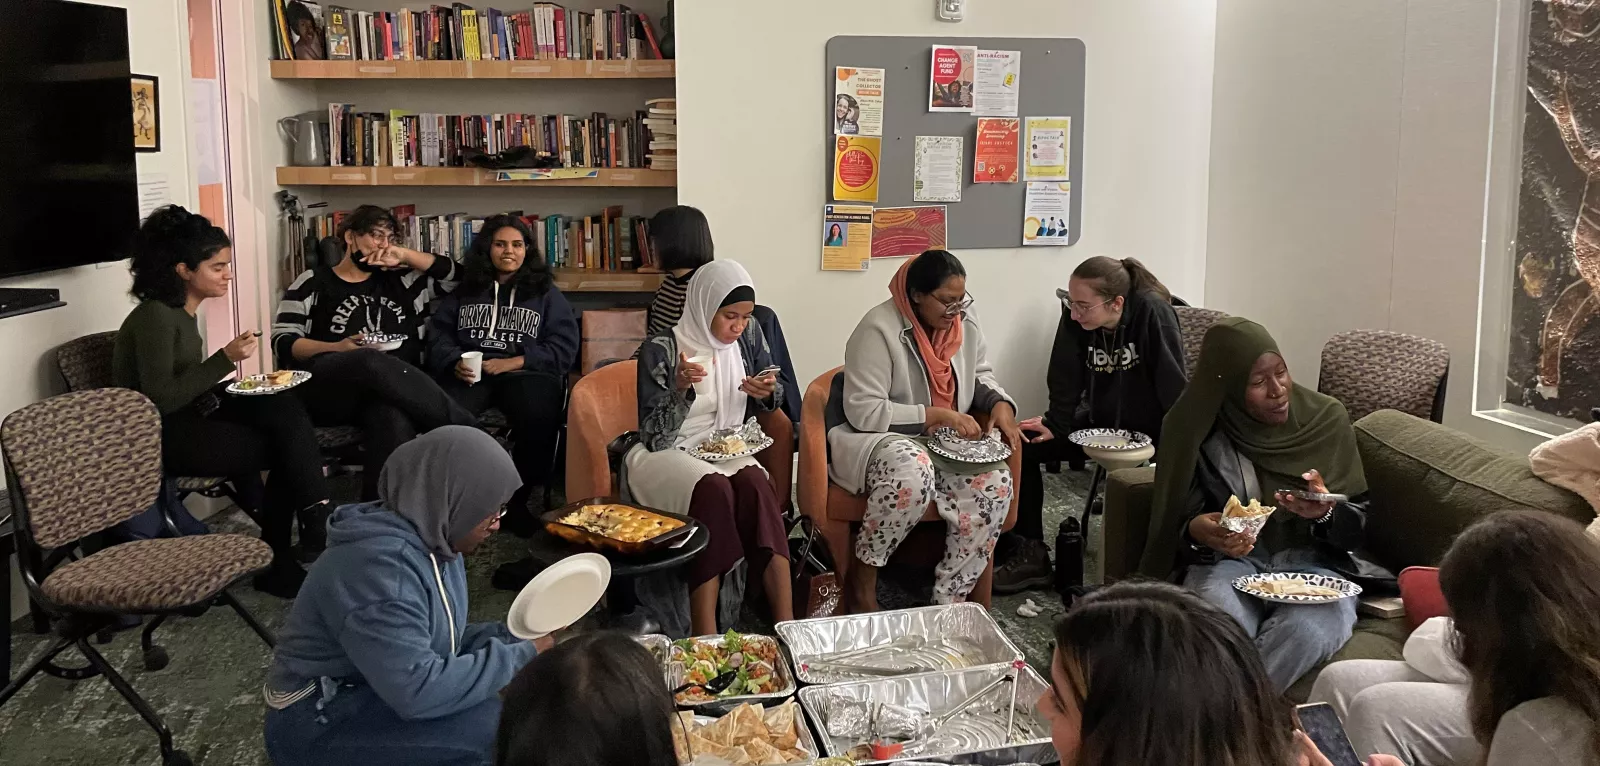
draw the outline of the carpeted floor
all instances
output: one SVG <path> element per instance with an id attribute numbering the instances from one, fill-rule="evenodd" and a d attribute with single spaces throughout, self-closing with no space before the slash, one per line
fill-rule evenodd
<path id="1" fill-rule="evenodd" d="M 171 654 L 170 666 L 156 673 L 143 670 L 137 631 L 119 634 L 112 642 L 98 648 L 172 728 L 178 746 L 203 766 L 255 766 L 267 764 L 261 741 L 262 702 L 259 690 L 270 654 L 264 644 L 228 610 L 213 610 L 200 618 L 172 620 L 157 632 L 157 641 Z M 108 766 L 160 764 L 155 735 L 103 678 L 73 682 L 42 676 L 36 678 L 0 710 L 0 763 L 33 766 Z M 993 615 L 1038 669 L 1046 664 L 1051 619 L 1062 611 L 1059 599 L 1051 591 L 996 597 Z M 468 561 L 472 620 L 502 619 L 515 594 L 493 590 L 488 579 L 495 566 L 522 556 L 522 542 L 508 535 L 500 535 Z M 1045 528 L 1049 539 L 1065 513 L 1081 510 L 1090 474 L 1065 470 L 1059 475 L 1046 474 Z M 237 595 L 270 629 L 278 627 L 289 603 L 239 586 Z M 44 649 L 48 637 L 30 633 L 24 620 L 13 626 L 13 674 Z M 886 608 L 926 603 L 927 594 L 907 593 L 886 582 L 881 600 Z M 220 530 L 252 534 L 255 528 L 235 510 L 211 522 Z M 1043 607 L 1043 615 L 1032 619 L 1018 616 L 1015 609 L 1026 597 Z M 1095 572 L 1097 525 L 1091 525 L 1087 572 Z M 60 658 L 66 663 L 79 656 L 71 650 Z"/>

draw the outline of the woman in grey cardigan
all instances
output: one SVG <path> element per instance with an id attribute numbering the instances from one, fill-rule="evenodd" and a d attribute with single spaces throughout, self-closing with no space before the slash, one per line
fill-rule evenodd
<path id="1" fill-rule="evenodd" d="M 935 569 L 934 600 L 939 603 L 959 602 L 969 594 L 987 566 L 1012 498 L 1012 476 L 1004 463 L 980 465 L 950 461 L 930 454 L 915 437 L 948 426 L 969 439 L 983 435 L 972 414 L 988 414 L 1015 450 L 1021 442 L 1013 403 L 994 379 L 981 329 L 972 313 L 962 264 L 948 251 L 930 250 L 902 265 L 890 284 L 891 299 L 868 311 L 847 342 L 844 373 L 836 379 L 827 414 L 831 480 L 851 493 L 867 493 L 867 507 L 855 544 L 856 563 L 850 566 L 846 595 L 852 612 L 877 611 L 876 574 L 920 519 L 931 501 L 948 525 L 945 555 Z"/>
<path id="2" fill-rule="evenodd" d="M 716 261 L 702 266 L 688 286 L 681 320 L 671 329 L 655 334 L 640 347 L 637 383 L 641 442 L 626 457 L 628 487 L 640 504 L 695 517 L 711 533 L 707 549 L 684 569 L 690 592 L 690 619 L 695 636 L 719 633 L 716 621 L 720 578 L 742 559 L 749 562 L 751 577 L 762 576 L 775 622 L 793 619 L 786 529 L 779 500 L 768 475 L 752 455 L 713 463 L 692 456 L 686 450 L 703 444 L 713 432 L 742 425 L 758 411 L 778 410 L 784 393 L 775 376 L 760 375 L 773 361 L 759 324 L 750 320 L 755 307 L 754 287 L 745 269 L 735 261 Z"/>

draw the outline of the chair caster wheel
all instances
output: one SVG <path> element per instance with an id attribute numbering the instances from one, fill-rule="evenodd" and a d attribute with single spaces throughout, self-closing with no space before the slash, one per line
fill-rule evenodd
<path id="1" fill-rule="evenodd" d="M 163 766 L 192 766 L 193 763 L 189 756 L 182 750 L 173 750 L 164 754 L 162 762 Z"/>
<path id="2" fill-rule="evenodd" d="M 115 631 L 110 628 L 98 631 L 94 636 L 94 640 L 97 645 L 105 645 L 110 643 L 114 639 Z"/>
<path id="3" fill-rule="evenodd" d="M 160 646 L 153 646 L 144 651 L 143 658 L 144 665 L 147 671 L 154 672 L 159 671 L 168 666 L 170 659 L 166 650 Z M 183 756 L 183 763 L 188 763 L 187 756 Z M 173 763 L 171 760 L 166 763 Z M 180 754 L 179 751 L 173 751 Z"/>

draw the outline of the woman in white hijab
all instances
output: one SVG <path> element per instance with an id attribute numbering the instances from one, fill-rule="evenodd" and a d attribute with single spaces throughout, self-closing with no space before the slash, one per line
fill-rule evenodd
<path id="1" fill-rule="evenodd" d="M 749 561 L 751 578 L 761 575 L 775 621 L 793 619 L 787 537 L 779 499 L 767 474 L 752 456 L 712 463 L 691 456 L 686 450 L 702 445 L 714 431 L 740 426 L 756 412 L 778 410 L 784 394 L 775 376 L 759 376 L 773 361 L 759 324 L 750 320 L 755 307 L 755 291 L 747 271 L 735 261 L 713 261 L 699 268 L 688 287 L 683 316 L 674 329 L 651 336 L 640 349 L 638 369 L 638 399 L 641 442 L 627 454 L 628 483 L 633 496 L 644 505 L 694 517 L 710 532 L 710 544 L 684 571 L 690 590 L 691 627 L 697 636 L 719 633 L 716 616 L 720 578 L 742 559 Z"/>

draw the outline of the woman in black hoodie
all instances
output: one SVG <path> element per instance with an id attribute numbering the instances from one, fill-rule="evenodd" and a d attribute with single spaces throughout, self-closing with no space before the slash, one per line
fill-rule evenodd
<path id="1" fill-rule="evenodd" d="M 532 488 L 547 480 L 558 427 L 564 418 L 563 378 L 571 370 L 579 348 L 579 331 L 573 309 L 553 283 L 548 264 L 544 261 L 526 224 L 516 216 L 498 215 L 487 219 L 463 260 L 464 277 L 459 289 L 444 299 L 432 315 L 427 358 L 430 369 L 448 392 L 475 415 L 493 406 L 504 412 L 512 428 L 512 453 L 524 486 L 512 497 L 504 523 L 512 532 L 531 531 L 533 525 L 527 502 Z M 463 353 L 482 352 L 481 374 L 475 376 Z"/>
<path id="2" fill-rule="evenodd" d="M 1063 309 L 1048 369 L 1049 411 L 1019 424 L 1027 439 L 1023 448 L 1017 523 L 1013 530 L 1003 535 L 997 547 L 994 591 L 1005 594 L 1050 584 L 1052 571 L 1042 529 L 1043 484 L 1040 464 L 1063 460 L 1079 466 L 1086 460 L 1082 449 L 1067 440 L 1068 434 L 1083 428 L 1121 428 L 1144 433 L 1159 441 L 1162 419 L 1187 383 L 1179 324 L 1168 289 L 1137 260 L 1095 256 L 1081 263 L 1072 274 L 1067 289 L 1056 289 Z"/>

